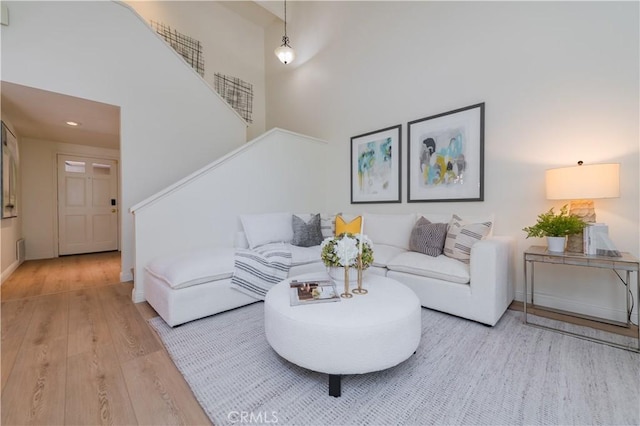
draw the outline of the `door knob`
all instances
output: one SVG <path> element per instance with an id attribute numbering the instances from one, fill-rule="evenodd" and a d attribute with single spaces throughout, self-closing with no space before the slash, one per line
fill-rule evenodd
<path id="1" fill-rule="evenodd" d="M 111 212 L 114 213 L 116 212 L 116 209 L 112 209 Z"/>

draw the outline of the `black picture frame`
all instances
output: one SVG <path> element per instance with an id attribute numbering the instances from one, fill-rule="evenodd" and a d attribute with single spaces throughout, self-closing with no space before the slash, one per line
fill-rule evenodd
<path id="1" fill-rule="evenodd" d="M 17 140 L 15 136 L 4 122 L 0 122 L 1 155 L 2 159 L 0 166 L 0 176 L 2 191 L 0 197 L 0 202 L 2 206 L 2 219 L 17 217 L 18 213 L 17 197 L 18 179 L 18 153 Z"/>
<path id="2" fill-rule="evenodd" d="M 351 138 L 351 204 L 390 203 L 401 203 L 401 176 L 402 124 L 393 126 L 359 135 Z"/>
<path id="3" fill-rule="evenodd" d="M 483 102 L 408 122 L 407 159 L 407 202 L 451 202 L 484 201 L 484 129 L 485 103 Z"/>

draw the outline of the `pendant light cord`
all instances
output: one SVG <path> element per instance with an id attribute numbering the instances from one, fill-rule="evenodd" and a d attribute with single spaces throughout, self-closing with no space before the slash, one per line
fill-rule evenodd
<path id="1" fill-rule="evenodd" d="M 288 39 L 287 34 L 287 15 L 286 0 L 284 0 L 284 34 Z"/>

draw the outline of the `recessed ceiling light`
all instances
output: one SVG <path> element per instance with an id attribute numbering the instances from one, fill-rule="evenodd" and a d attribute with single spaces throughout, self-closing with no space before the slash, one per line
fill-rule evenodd
<path id="1" fill-rule="evenodd" d="M 73 127 L 76 127 L 80 125 L 80 123 L 73 121 L 66 121 L 66 124 Z"/>

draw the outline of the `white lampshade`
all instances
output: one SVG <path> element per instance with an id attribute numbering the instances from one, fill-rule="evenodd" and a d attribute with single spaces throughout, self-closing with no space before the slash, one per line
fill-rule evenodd
<path id="1" fill-rule="evenodd" d="M 276 48 L 274 52 L 280 61 L 284 64 L 288 64 L 295 59 L 295 51 L 289 46 L 284 44 Z"/>
<path id="2" fill-rule="evenodd" d="M 620 196 L 619 172 L 620 165 L 616 163 L 606 164 L 580 165 L 569 167 L 559 168 L 547 170 L 545 178 L 546 184 L 546 198 L 552 200 L 571 200 L 609 198 L 615 198 Z"/>

